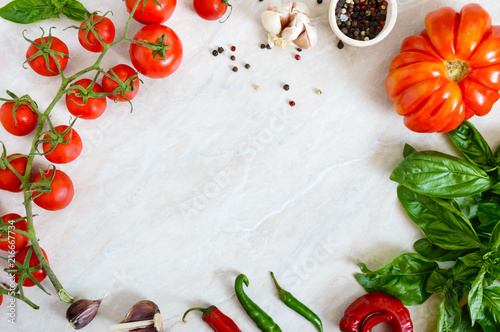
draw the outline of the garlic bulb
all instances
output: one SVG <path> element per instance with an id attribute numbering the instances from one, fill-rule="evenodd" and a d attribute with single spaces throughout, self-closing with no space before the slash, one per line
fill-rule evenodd
<path id="1" fill-rule="evenodd" d="M 303 49 L 311 48 L 316 44 L 318 36 L 316 28 L 310 24 L 310 13 L 308 7 L 304 4 L 300 2 L 296 2 L 285 0 L 270 0 L 267 10 L 262 13 L 261 17 L 263 25 L 268 34 L 269 44 L 284 48 L 288 48 L 292 42 Z"/>

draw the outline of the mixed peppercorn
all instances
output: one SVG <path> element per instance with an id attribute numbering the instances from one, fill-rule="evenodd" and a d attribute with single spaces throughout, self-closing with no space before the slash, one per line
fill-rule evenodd
<path id="1" fill-rule="evenodd" d="M 386 19 L 388 2 L 384 0 L 340 0 L 337 4 L 335 11 L 337 25 L 342 33 L 352 39 L 363 41 L 367 41 L 376 37 L 382 30 L 385 24 Z"/>

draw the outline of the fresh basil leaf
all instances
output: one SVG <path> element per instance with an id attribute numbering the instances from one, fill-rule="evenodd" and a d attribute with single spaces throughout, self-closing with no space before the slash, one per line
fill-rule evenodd
<path id="1" fill-rule="evenodd" d="M 484 309 L 482 315 L 476 318 L 478 322 L 485 332 L 497 332 L 500 327 L 500 285 L 491 285 L 483 288 L 483 298 L 482 305 Z"/>
<path id="2" fill-rule="evenodd" d="M 389 294 L 398 298 L 406 305 L 413 305 L 420 304 L 426 301 L 431 294 L 425 291 L 427 281 L 432 272 L 438 268 L 438 264 L 417 254 L 406 253 L 400 255 L 395 258 L 388 264 L 379 270 L 371 271 L 362 263 L 359 266 L 362 272 L 355 275 L 358 282 L 364 287 L 367 292 L 380 291 Z"/>
<path id="3" fill-rule="evenodd" d="M 467 250 L 447 250 L 433 244 L 426 238 L 423 238 L 416 241 L 413 246 L 416 252 L 426 258 L 440 262 L 450 261 L 454 261 L 464 254 Z"/>
<path id="4" fill-rule="evenodd" d="M 477 217 L 478 206 L 480 198 L 479 195 L 471 195 L 473 196 L 458 197 L 449 199 L 449 203 L 459 210 L 467 219 L 471 220 Z"/>
<path id="5" fill-rule="evenodd" d="M 90 15 L 89 11 L 85 8 L 83 4 L 76 0 L 71 0 L 62 8 L 61 12 L 68 18 L 72 20 L 79 21 L 84 21 L 86 15 Z"/>
<path id="6" fill-rule="evenodd" d="M 500 248 L 500 223 L 497 223 L 490 236 L 490 239 L 489 250 L 498 255 L 498 252 Z"/>
<path id="7" fill-rule="evenodd" d="M 470 287 L 466 285 L 471 285 L 477 276 L 481 269 L 477 267 L 470 267 L 466 265 L 463 261 L 457 260 L 453 266 L 450 271 L 451 273 L 451 277 L 457 282 L 458 282 L 466 288 L 462 291 L 469 291 Z"/>
<path id="8" fill-rule="evenodd" d="M 417 193 L 403 186 L 399 186 L 397 190 L 397 194 L 400 201 L 408 215 L 420 228 L 430 242 L 444 249 L 451 250 L 460 250 L 480 248 L 482 245 L 470 222 L 458 211 L 448 203 L 442 200 L 431 198 Z"/>
<path id="9" fill-rule="evenodd" d="M 16 23 L 27 24 L 36 22 L 52 18 L 59 18 L 60 10 L 48 0 L 15 0 L 0 8 L 0 17 Z"/>
<path id="10" fill-rule="evenodd" d="M 481 223 L 481 224 L 486 226 L 494 222 L 497 222 L 500 218 L 500 205 L 498 202 L 492 201 L 488 201 L 486 202 L 481 202 L 478 204 L 477 215 Z"/>
<path id="11" fill-rule="evenodd" d="M 479 251 L 475 251 L 477 252 L 474 252 L 459 258 L 459 260 L 463 262 L 467 267 L 471 268 L 480 266 L 483 262 L 483 256 Z"/>
<path id="12" fill-rule="evenodd" d="M 465 120 L 459 127 L 447 133 L 452 142 L 465 158 L 467 160 L 473 164 L 490 169 L 496 166 L 493 161 L 493 155 L 490 147 L 483 137 L 471 123 Z"/>
<path id="13" fill-rule="evenodd" d="M 480 273 L 478 274 L 473 283 L 468 297 L 468 303 L 469 311 L 472 323 L 473 325 L 477 318 L 484 316 L 484 309 L 482 305 L 483 301 L 483 284 L 484 278 L 486 273 L 484 269 L 481 269 Z"/>
<path id="14" fill-rule="evenodd" d="M 404 159 L 394 170 L 390 176 L 390 179 L 420 194 L 436 197 L 447 198 L 467 196 L 477 194 L 489 189 L 494 183 L 493 179 L 482 169 L 476 166 L 452 156 L 432 151 L 422 151 L 413 153 Z"/>
<path id="15" fill-rule="evenodd" d="M 484 331 L 482 327 L 478 324 L 476 324 L 473 326 L 466 306 L 465 305 L 462 309 L 461 321 L 459 325 L 456 329 L 457 330 L 450 330 L 450 332 L 482 332 Z"/>
<path id="16" fill-rule="evenodd" d="M 413 153 L 418 151 L 410 145 L 406 143 L 404 146 L 403 155 L 405 158 L 412 154 Z"/>
<path id="17" fill-rule="evenodd" d="M 456 332 L 459 326 L 462 319 L 462 310 L 459 305 L 459 301 L 457 293 L 455 292 L 453 288 L 446 288 L 442 295 L 442 300 L 439 306 L 438 331 L 443 332 Z"/>

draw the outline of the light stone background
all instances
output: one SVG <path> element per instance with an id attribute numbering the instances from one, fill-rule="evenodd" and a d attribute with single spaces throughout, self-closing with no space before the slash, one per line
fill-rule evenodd
<path id="1" fill-rule="evenodd" d="M 415 134 L 406 129 L 386 96 L 383 81 L 404 37 L 421 32 L 426 13 L 448 4 L 459 10 L 468 0 L 399 0 L 399 17 L 393 32 L 383 42 L 365 49 L 346 47 L 341 51 L 327 21 L 330 1 L 305 0 L 320 35 L 316 48 L 302 52 L 300 61 L 294 60 L 295 49 L 260 50 L 259 45 L 267 39 L 260 23 L 260 13 L 266 9 L 266 2 L 233 0 L 234 12 L 225 24 L 201 20 L 194 12 L 191 1 L 179 0 L 173 16 L 166 24 L 177 32 L 184 45 L 184 59 L 177 73 L 163 80 L 144 79 L 131 114 L 127 105 L 110 103 L 104 115 L 96 121 L 78 121 L 75 126 L 85 143 L 81 158 L 71 164 L 60 166 L 74 181 L 76 193 L 73 203 L 64 211 L 50 212 L 35 207 L 37 233 L 54 270 L 67 290 L 80 298 L 98 298 L 107 294 L 97 318 L 86 331 L 107 331 L 110 325 L 120 321 L 136 300 L 151 299 L 161 307 L 167 331 L 211 331 L 196 313 L 189 315 L 187 325 L 181 322 L 182 313 L 190 307 L 215 304 L 245 331 L 259 331 L 239 305 L 232 286 L 237 273 L 245 273 L 251 282 L 247 294 L 270 314 L 284 331 L 316 331 L 313 326 L 280 303 L 268 272 L 273 269 L 283 287 L 310 306 L 323 320 L 325 331 L 338 331 L 338 323 L 349 303 L 365 293 L 352 276 L 358 271 L 356 264 L 363 261 L 372 269 L 380 268 L 401 252 L 411 252 L 413 242 L 422 236 L 398 204 L 395 184 L 387 177 L 402 158 L 403 145 L 407 142 L 418 148 L 453 152 L 443 134 Z M 77 42 L 75 30 L 62 28 L 75 23 L 62 19 L 26 26 L 0 21 L 0 90 L 31 95 L 43 109 L 48 105 L 58 85 L 58 78 L 45 78 L 21 67 L 28 44 L 21 37 L 25 28 L 27 37 L 36 39 L 42 27 L 58 26 L 52 33 L 66 41 L 72 54 L 66 73 L 72 73 L 94 61 L 95 55 L 85 51 Z M 36 311 L 19 302 L 16 326 L 8 324 L 6 306 L 0 307 L 0 331 L 72 331 L 65 319 L 66 304 L 33 288 L 25 293 L 42 308 Z M 434 330 L 439 299 L 433 296 L 426 304 L 410 308 L 416 332 Z M 122 1 L 85 0 L 87 9 L 112 12 L 118 33 L 122 33 L 127 14 Z M 500 141 L 497 134 L 500 110 L 498 103 L 487 117 L 472 120 L 494 148 Z M 9 153 L 27 152 L 33 136 L 14 138 L 0 127 L 0 140 L 6 144 Z M 0 193 L 0 213 L 23 213 L 20 194 Z M 127 45 L 120 45 L 103 60 L 103 67 L 129 62 Z M 491 14 L 494 23 L 500 24 L 500 2 L 478 0 Z M 61 101 L 52 114 L 54 124 L 66 124 L 70 117 Z M 219 45 L 227 49 L 223 56 L 213 57 L 210 52 Z M 236 45 L 236 62 L 229 61 L 229 46 Z M 292 87 L 287 93 L 281 88 L 286 82 Z M 132 23 L 131 32 L 138 31 L 140 24 Z M 236 74 L 231 71 L 233 64 L 241 68 Z M 288 100 L 295 100 L 296 107 L 288 107 Z M 53 293 L 48 279 L 42 283 Z M 247 61 L 252 66 L 248 71 L 242 67 Z"/>

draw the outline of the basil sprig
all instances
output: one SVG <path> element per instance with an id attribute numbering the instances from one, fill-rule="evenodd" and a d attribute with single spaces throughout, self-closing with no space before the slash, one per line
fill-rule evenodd
<path id="1" fill-rule="evenodd" d="M 83 21 L 86 13 L 88 15 L 90 14 L 83 4 L 76 0 L 15 0 L 0 8 L 0 17 L 16 23 L 28 24 L 52 18 L 59 18 L 61 13 L 70 19 L 78 21 Z"/>
<path id="2" fill-rule="evenodd" d="M 421 230 L 425 237 L 414 243 L 415 254 L 406 253 L 398 256 L 384 267 L 375 271 L 368 270 L 364 264 L 360 264 L 361 273 L 355 275 L 358 281 L 368 292 L 381 291 L 400 298 L 407 306 L 422 303 L 435 292 L 442 298 L 439 308 L 437 332 L 463 331 L 472 332 L 478 331 L 497 332 L 500 326 L 500 244 L 500 181 L 499 177 L 500 147 L 493 153 L 483 137 L 471 123 L 466 121 L 456 129 L 447 134 L 464 159 L 433 151 L 418 151 L 407 144 L 404 149 L 404 159 L 391 174 L 390 178 L 400 184 L 397 190 L 398 198 L 410 218 Z M 437 262 L 451 262 L 448 269 L 442 269 Z"/>

